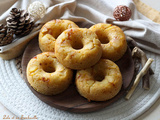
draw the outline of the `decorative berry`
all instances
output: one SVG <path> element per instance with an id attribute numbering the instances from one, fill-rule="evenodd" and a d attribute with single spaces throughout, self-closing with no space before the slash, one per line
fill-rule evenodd
<path id="1" fill-rule="evenodd" d="M 131 9 L 129 7 L 122 5 L 120 5 L 118 6 L 114 9 L 113 15 L 114 17 L 117 21 L 125 21 L 129 20 L 132 14 Z"/>

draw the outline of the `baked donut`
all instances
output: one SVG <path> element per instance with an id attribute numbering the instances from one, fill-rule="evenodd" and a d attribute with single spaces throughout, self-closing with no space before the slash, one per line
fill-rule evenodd
<path id="1" fill-rule="evenodd" d="M 95 101 L 105 101 L 110 99 L 117 95 L 117 94 L 120 90 L 122 85 L 122 76 L 118 66 L 113 62 L 108 59 L 100 59 L 100 61 L 96 64 L 90 68 L 82 70 L 78 70 L 76 74 L 76 84 L 79 94 L 86 98 L 90 101 L 90 100 Z"/>
<path id="2" fill-rule="evenodd" d="M 96 24 L 90 27 L 89 29 L 93 31 L 97 34 L 98 37 L 101 42 L 102 48 L 103 49 L 102 58 L 109 59 L 113 61 L 117 61 L 118 60 L 123 56 L 127 49 L 127 44 L 126 40 L 125 35 L 121 29 L 117 26 L 113 26 L 112 24 L 111 24 L 100 23 Z"/>
<path id="3" fill-rule="evenodd" d="M 67 88 L 70 84 L 72 79 L 72 74 L 73 74 L 72 70 L 69 69 L 64 67 L 62 64 L 60 64 L 56 58 L 54 53 L 52 52 L 44 52 L 42 53 L 37 55 L 30 60 L 27 66 L 27 77 L 28 81 L 30 84 L 36 91 L 45 95 L 55 95 L 60 93 L 67 89 Z"/>
<path id="4" fill-rule="evenodd" d="M 88 68 L 98 62 L 101 57 L 102 53 L 102 49 L 100 41 L 98 39 L 96 34 L 92 31 L 86 28 L 72 28 L 64 31 L 57 39 L 55 45 L 55 54 L 60 63 L 64 65 L 66 67 L 73 69 L 83 69 Z"/>
<path id="5" fill-rule="evenodd" d="M 44 25 L 43 26 L 40 31 L 39 34 L 39 46 L 42 52 L 54 52 L 56 38 L 65 30 L 69 28 L 78 28 L 78 26 L 73 22 L 69 20 L 65 20 L 55 19 L 57 20 L 53 20 L 48 22 Z"/>

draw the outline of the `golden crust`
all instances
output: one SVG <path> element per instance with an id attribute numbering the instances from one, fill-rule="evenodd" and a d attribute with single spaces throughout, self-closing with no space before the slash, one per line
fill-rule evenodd
<path id="1" fill-rule="evenodd" d="M 100 24 L 96 24 L 89 28 L 90 30 L 94 31 L 97 35 L 99 39 L 101 42 L 103 52 L 102 54 L 102 58 L 109 59 L 113 61 L 117 61 L 118 60 L 123 56 L 127 49 L 127 44 L 126 40 L 125 35 L 122 30 L 119 27 L 115 26 L 110 25 L 112 24 L 98 23 Z"/>
<path id="2" fill-rule="evenodd" d="M 78 26 L 73 22 L 69 20 L 65 20 L 55 19 L 57 20 L 53 20 L 48 22 L 44 25 L 43 26 L 40 31 L 39 36 L 39 46 L 42 52 L 54 52 L 56 38 L 65 30 L 69 28 L 78 28 Z"/>
<path id="3" fill-rule="evenodd" d="M 84 28 L 72 28 L 64 31 L 57 39 L 55 45 L 55 54 L 60 63 L 61 63 L 65 66 L 72 69 L 83 69 L 88 68 L 98 62 L 101 57 L 102 53 L 102 50 L 100 41 L 98 39 L 96 34 L 92 31 L 88 29 Z"/>
<path id="4" fill-rule="evenodd" d="M 77 71 L 76 78 L 76 84 L 78 91 L 82 96 L 86 98 L 90 101 L 90 100 L 97 101 L 105 101 L 110 99 L 114 97 L 120 91 L 122 84 L 122 76 L 118 66 L 113 62 L 107 59 L 101 59 L 98 63 L 90 68 L 83 70 L 81 70 Z"/>
<path id="5" fill-rule="evenodd" d="M 63 65 L 59 63 L 55 56 L 53 52 L 46 52 L 39 54 L 30 60 L 27 66 L 27 77 L 28 81 L 33 88 L 40 93 L 47 95 L 53 95 L 58 94 L 62 92 L 67 89 L 71 82 L 72 78 L 72 70 L 69 69 L 64 67 Z"/>

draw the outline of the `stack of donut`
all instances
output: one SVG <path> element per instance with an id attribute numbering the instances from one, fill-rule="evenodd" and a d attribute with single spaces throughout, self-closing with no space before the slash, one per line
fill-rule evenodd
<path id="1" fill-rule="evenodd" d="M 84 97 L 90 101 L 105 101 L 110 99 L 117 95 L 121 88 L 122 84 L 122 76 L 118 66 L 114 62 L 118 60 L 123 56 L 126 51 L 127 47 L 125 36 L 122 30 L 118 27 L 111 24 L 100 23 L 94 25 L 89 28 L 79 28 L 74 22 L 67 20 L 62 20 L 58 19 L 47 22 L 41 29 L 39 35 L 39 46 L 42 52 L 30 60 L 27 66 L 27 77 L 28 81 L 33 88 L 37 91 L 45 95 L 55 95 L 61 93 L 66 90 L 71 83 L 75 80 L 76 87 L 80 95 Z M 76 71 L 76 75 L 73 79 L 73 70 Z"/>

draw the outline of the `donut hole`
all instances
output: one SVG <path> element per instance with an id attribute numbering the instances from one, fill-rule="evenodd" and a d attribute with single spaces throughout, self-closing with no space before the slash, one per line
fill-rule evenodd
<path id="1" fill-rule="evenodd" d="M 109 39 L 108 39 L 107 35 L 106 35 L 99 31 L 96 32 L 96 33 L 98 37 L 98 38 L 102 44 L 106 44 L 109 43 Z"/>
<path id="2" fill-rule="evenodd" d="M 61 33 L 58 33 L 54 35 L 54 37 L 56 40 Z"/>
<path id="3" fill-rule="evenodd" d="M 94 80 L 99 81 L 101 81 L 105 79 L 105 75 L 102 73 L 97 73 L 93 75 L 94 79 Z"/>
<path id="4" fill-rule="evenodd" d="M 106 44 L 109 43 L 108 37 L 102 36 L 98 36 L 98 38 L 102 44 Z"/>
<path id="5" fill-rule="evenodd" d="M 55 68 L 53 64 L 45 63 L 41 64 L 43 63 L 40 63 L 42 67 L 43 70 L 48 73 L 52 73 L 55 72 Z"/>
<path id="6" fill-rule="evenodd" d="M 76 40 L 71 42 L 71 47 L 76 50 L 79 50 L 83 48 L 83 44 L 81 40 L 77 39 Z"/>
<path id="7" fill-rule="evenodd" d="M 53 35 L 56 40 L 58 37 L 65 29 L 58 29 L 57 27 L 57 31 L 53 30 L 52 33 L 52 37 Z"/>

